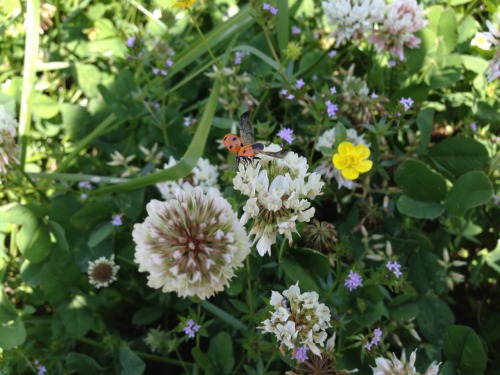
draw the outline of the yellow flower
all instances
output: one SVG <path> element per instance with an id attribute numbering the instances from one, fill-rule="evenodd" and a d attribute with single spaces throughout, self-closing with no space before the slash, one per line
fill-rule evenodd
<path id="1" fill-rule="evenodd" d="M 355 146 L 350 142 L 342 142 L 338 148 L 338 153 L 333 156 L 332 161 L 334 166 L 341 171 L 343 177 L 349 180 L 353 180 L 359 177 L 360 174 L 367 172 L 371 169 L 373 164 L 371 160 L 366 160 L 370 155 L 370 151 L 368 147 L 362 144 L 359 144 Z"/>
<path id="2" fill-rule="evenodd" d="M 173 8 L 177 8 L 186 9 L 192 6 L 196 1 L 197 0 L 178 0 L 180 1 L 176 1 L 171 7 Z"/>

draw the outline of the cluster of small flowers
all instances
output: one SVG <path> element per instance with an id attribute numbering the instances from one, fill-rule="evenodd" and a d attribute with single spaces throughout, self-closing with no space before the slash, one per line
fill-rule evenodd
<path id="1" fill-rule="evenodd" d="M 88 195 L 85 191 L 92 190 L 93 188 L 92 184 L 90 182 L 86 181 L 82 181 L 78 183 L 78 187 L 84 191 L 84 192 L 81 193 L 80 198 L 83 200 L 87 199 Z"/>
<path id="2" fill-rule="evenodd" d="M 219 174 L 216 166 L 212 165 L 208 159 L 199 158 L 196 167 L 192 169 L 192 174 L 176 181 L 169 181 L 157 183 L 156 186 L 165 200 L 170 199 L 178 188 L 182 188 L 184 190 L 192 190 L 198 185 L 205 193 L 210 187 L 219 188 L 217 181 L 219 176 Z M 169 159 L 168 163 L 164 164 L 164 170 L 177 164 L 176 159 L 171 156 Z"/>
<path id="3" fill-rule="evenodd" d="M 249 198 L 243 209 L 244 213 L 240 220 L 244 225 L 252 218 L 254 223 L 249 235 L 255 235 L 254 242 L 257 241 L 257 250 L 261 256 L 271 252 L 271 247 L 276 241 L 276 232 L 282 233 L 292 244 L 292 233 L 296 232 L 296 222 L 307 222 L 313 217 L 315 210 L 309 201 L 319 195 L 324 184 L 320 179 L 320 175 L 316 173 L 309 173 L 307 160 L 290 151 L 283 159 L 273 158 L 263 154 L 259 163 L 246 165 L 240 164 L 237 174 L 233 180 L 234 188 Z M 278 152 L 282 150 L 279 146 L 272 144 L 264 150 L 270 152 Z"/>
<path id="4" fill-rule="evenodd" d="M 15 139 L 16 135 L 16 131 L 18 124 L 14 117 L 6 112 L 0 107 L 0 173 L 5 173 L 9 164 L 16 161 L 15 155 L 17 151 L 17 148 Z"/>
<path id="5" fill-rule="evenodd" d="M 235 55 L 234 64 L 236 65 L 240 65 L 244 56 L 248 56 L 251 54 L 247 51 L 243 52 L 239 51 L 235 51 Z"/>
<path id="6" fill-rule="evenodd" d="M 113 215 L 111 223 L 114 226 L 119 226 L 123 225 L 122 219 L 123 215 L 124 214 L 116 214 L 114 215 Z"/>
<path id="7" fill-rule="evenodd" d="M 405 98 L 403 97 L 402 99 L 401 97 L 400 104 L 404 105 L 403 106 L 405 111 L 408 111 L 414 103 L 413 99 L 411 97 Z"/>
<path id="8" fill-rule="evenodd" d="M 271 313 L 271 318 L 262 322 L 263 326 L 259 327 L 265 332 L 272 333 L 276 335 L 277 340 L 281 342 L 280 348 L 283 352 L 286 348 L 293 350 L 297 349 L 294 357 L 302 361 L 307 359 L 306 354 L 307 349 L 302 349 L 298 346 L 309 348 L 314 354 L 320 356 L 320 351 L 317 345 L 324 346 L 324 342 L 327 337 L 326 329 L 330 327 L 330 309 L 325 305 L 318 302 L 319 295 L 315 292 L 307 292 L 300 295 L 300 289 L 298 283 L 281 293 L 272 290 L 270 302 L 274 309 Z M 287 300 L 290 306 L 287 308 Z"/>
<path id="9" fill-rule="evenodd" d="M 184 117 L 184 121 L 183 124 L 185 127 L 189 127 L 197 122 L 198 121 L 194 118 L 190 116 L 186 116 L 188 117 Z"/>
<path id="10" fill-rule="evenodd" d="M 345 281 L 345 285 L 351 292 L 359 287 L 363 286 L 362 282 L 362 278 L 360 274 L 357 273 L 350 270 L 348 277 Z"/>
<path id="11" fill-rule="evenodd" d="M 416 369 L 414 365 L 416 360 L 416 350 L 411 353 L 409 362 L 406 361 L 406 356 L 403 349 L 401 360 L 398 359 L 394 353 L 392 353 L 392 359 L 388 359 L 381 357 L 375 358 L 376 367 L 372 368 L 373 372 L 373 375 L 417 375 Z M 432 362 L 427 369 L 424 375 L 438 375 L 439 371 L 439 364 Z"/>
<path id="12" fill-rule="evenodd" d="M 135 252 L 135 262 L 139 264 L 139 272 L 148 272 L 148 285 L 153 288 L 161 288 L 165 292 L 175 291 L 180 297 L 195 296 L 203 300 L 224 289 L 235 274 L 235 270 L 243 266 L 243 261 L 250 252 L 249 240 L 243 226 L 227 200 L 220 196 L 220 192 L 214 188 L 208 188 L 206 194 L 199 185 L 192 189 L 177 188 L 167 202 L 152 200 L 146 207 L 148 215 L 143 223 L 134 225 L 133 238 L 136 245 Z"/>
<path id="13" fill-rule="evenodd" d="M 194 323 L 194 322 L 191 318 L 186 324 L 186 325 L 183 329 L 184 333 L 189 337 L 187 338 L 194 338 L 196 334 L 201 327 L 200 325 Z"/>
<path id="14" fill-rule="evenodd" d="M 396 0 L 388 6 L 384 0 L 329 0 L 322 3 L 327 18 L 332 25 L 336 25 L 333 35 L 336 39 L 337 46 L 345 40 L 358 40 L 368 36 L 368 41 L 375 44 L 380 51 L 388 51 L 400 60 L 404 60 L 403 47 L 414 48 L 418 47 L 421 41 L 413 33 L 425 27 L 427 22 L 424 18 L 422 9 L 415 0 Z"/>
<path id="15" fill-rule="evenodd" d="M 330 159 L 321 162 L 314 171 L 322 175 L 326 179 L 331 181 L 334 177 L 337 182 L 339 188 L 344 187 L 351 190 L 354 188 L 354 184 L 352 180 L 347 179 L 342 176 L 342 172 L 338 169 L 334 167 Z M 320 148 L 332 148 L 336 141 L 335 132 L 335 127 L 324 132 L 319 138 L 315 146 L 315 150 L 322 152 L 324 156 L 332 156 L 324 153 Z M 362 144 L 370 148 L 370 143 L 366 142 L 363 135 L 358 136 L 356 130 L 352 129 L 347 129 L 346 140 L 356 145 Z"/>
<path id="16" fill-rule="evenodd" d="M 97 288 L 105 287 L 109 286 L 112 282 L 116 281 L 116 276 L 118 271 L 120 267 L 114 263 L 114 254 L 109 259 L 101 257 L 94 261 L 90 261 L 89 260 L 87 274 L 88 272 L 89 282 Z"/>
<path id="17" fill-rule="evenodd" d="M 167 76 L 168 72 L 165 69 L 157 68 L 156 67 L 152 69 L 152 71 L 154 75 L 158 75 Z M 167 68 L 171 68 L 173 65 L 173 61 L 169 58 L 168 58 L 165 63 L 165 67 Z M 172 53 L 175 54 L 175 52 Z"/>
<path id="18" fill-rule="evenodd" d="M 397 279 L 398 278 L 402 276 L 402 272 L 400 270 L 401 265 L 396 261 L 393 261 L 391 265 L 391 263 L 389 260 L 386 265 L 387 268 L 392 272 L 393 272 Z"/>
<path id="19" fill-rule="evenodd" d="M 291 93 L 286 89 L 282 89 L 280 93 L 287 99 L 289 100 L 293 100 L 295 97 L 295 95 Z"/>
<path id="20" fill-rule="evenodd" d="M 365 347 L 369 352 L 373 346 L 377 346 L 379 343 L 383 332 L 382 331 L 380 328 L 376 328 L 373 333 L 373 337 L 371 341 L 366 343 L 365 346 Z"/>
<path id="21" fill-rule="evenodd" d="M 263 9 L 269 11 L 272 15 L 276 15 L 278 13 L 278 9 L 274 7 L 268 3 L 263 3 Z"/>
<path id="22" fill-rule="evenodd" d="M 277 134 L 277 136 L 290 144 L 294 141 L 293 130 L 289 128 L 283 128 Z"/>
<path id="23" fill-rule="evenodd" d="M 37 375 L 44 375 L 47 371 L 46 367 L 42 365 L 41 364 L 38 360 L 35 360 L 34 363 L 38 372 Z"/>

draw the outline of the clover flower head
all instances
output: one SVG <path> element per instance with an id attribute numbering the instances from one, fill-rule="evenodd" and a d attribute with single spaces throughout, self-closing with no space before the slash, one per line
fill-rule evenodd
<path id="1" fill-rule="evenodd" d="M 490 82 L 496 79 L 500 78 L 500 49 L 498 49 L 493 57 L 489 62 L 489 64 L 487 70 L 488 74 L 487 78 L 488 82 Z"/>
<path id="2" fill-rule="evenodd" d="M 139 272 L 148 272 L 148 285 L 153 288 L 161 288 L 163 292 L 176 292 L 180 297 L 197 296 L 201 299 L 205 299 L 224 289 L 234 276 L 237 269 L 243 266 L 243 261 L 250 252 L 248 236 L 228 201 L 222 197 L 217 189 L 209 188 L 205 191 L 199 186 L 192 189 L 177 188 L 170 199 L 164 202 L 153 199 L 146 207 L 148 215 L 143 223 L 135 224 L 132 235 L 135 243 L 135 262 L 139 264 Z"/>
<path id="3" fill-rule="evenodd" d="M 196 167 L 192 169 L 192 174 L 176 181 L 167 181 L 155 184 L 164 199 L 169 199 L 173 196 L 176 189 L 180 187 L 185 190 L 190 190 L 199 185 L 205 193 L 210 187 L 219 188 L 217 181 L 219 175 L 218 172 L 217 167 L 211 164 L 207 158 L 199 158 Z M 170 157 L 169 162 L 164 165 L 164 170 L 178 163 L 177 162 L 174 157 Z"/>
<path id="4" fill-rule="evenodd" d="M 109 286 L 112 282 L 116 281 L 116 275 L 120 267 L 116 265 L 114 259 L 114 254 L 109 259 L 101 257 L 93 261 L 88 261 L 88 267 L 87 274 L 88 272 L 89 282 L 97 288 L 105 287 Z"/>
<path id="5" fill-rule="evenodd" d="M 354 188 L 353 181 L 343 177 L 341 171 L 335 168 L 332 163 L 329 156 L 328 160 L 321 162 L 315 171 L 323 176 L 327 180 L 332 180 L 334 177 L 337 182 L 339 188 L 344 187 L 351 190 Z M 314 150 L 321 152 L 321 147 L 332 148 L 336 141 L 335 134 L 335 127 L 326 131 L 319 137 Z M 356 145 L 362 144 L 370 148 L 371 144 L 366 142 L 363 135 L 358 136 L 358 135 L 355 129 L 347 129 L 346 140 Z M 322 156 L 327 156 L 324 152 Z"/>
<path id="6" fill-rule="evenodd" d="M 404 47 L 412 49 L 417 48 L 420 44 L 421 40 L 412 33 L 422 29 L 427 25 L 427 21 L 424 17 L 423 10 L 415 0 L 395 0 L 389 7 L 387 14 L 381 26 L 375 30 L 373 34 L 368 37 L 368 41 L 375 43 L 379 51 L 389 51 L 393 57 L 397 57 L 401 61 L 405 60 L 404 53 Z"/>
<path id="7" fill-rule="evenodd" d="M 335 167 L 341 171 L 344 178 L 351 180 L 358 178 L 361 173 L 366 173 L 372 168 L 373 162 L 366 159 L 370 156 L 370 152 L 369 148 L 362 144 L 359 144 L 355 146 L 350 142 L 342 142 L 338 148 L 338 153 L 334 154 L 332 161 Z"/>
<path id="8" fill-rule="evenodd" d="M 348 277 L 345 282 L 345 286 L 352 292 L 353 290 L 363 286 L 362 281 L 362 276 L 357 273 L 350 270 Z"/>
<path id="9" fill-rule="evenodd" d="M 387 6 L 384 0 L 329 0 L 322 3 L 325 15 L 329 24 L 335 27 L 332 36 L 336 38 L 336 46 L 339 46 L 344 40 L 359 39 L 372 30 L 374 23 L 383 21 Z"/>
<path id="10" fill-rule="evenodd" d="M 289 152 L 283 159 L 274 158 L 264 154 L 260 154 L 261 160 L 247 165 L 240 164 L 237 174 L 233 180 L 234 188 L 249 198 L 243 208 L 244 213 L 240 220 L 244 225 L 253 218 L 253 226 L 249 235 L 255 235 L 254 242 L 261 257 L 271 251 L 271 247 L 276 241 L 276 236 L 278 232 L 286 237 L 291 245 L 293 232 L 297 233 L 296 222 L 307 222 L 313 217 L 315 210 L 311 205 L 310 200 L 321 194 L 321 190 L 324 184 L 320 179 L 319 174 L 308 172 L 307 160 L 293 152 Z M 264 150 L 271 152 L 277 152 L 281 150 L 279 146 L 272 144 Z"/>
<path id="11" fill-rule="evenodd" d="M 13 117 L 1 108 L 0 109 L 0 173 L 5 173 L 7 170 L 7 166 L 13 162 L 17 162 L 15 155 L 17 151 L 16 140 L 15 141 L 18 124 L 14 117 Z"/>
<path id="12" fill-rule="evenodd" d="M 306 354 L 307 349 L 300 349 L 306 347 L 319 357 L 320 353 L 318 345 L 323 346 L 327 336 L 326 329 L 330 327 L 330 311 L 327 306 L 319 302 L 319 295 L 315 292 L 306 292 L 301 294 L 298 282 L 282 293 L 272 291 L 270 302 L 274 309 L 271 313 L 271 317 L 265 320 L 259 328 L 266 332 L 275 334 L 277 339 L 280 343 L 281 350 L 288 348 L 295 351 L 295 358 L 302 360 Z M 286 298 L 290 305 L 288 309 L 283 306 L 282 301 Z"/>
<path id="13" fill-rule="evenodd" d="M 373 375 L 417 375 L 416 369 L 414 365 L 416 360 L 416 350 L 411 353 L 409 361 L 407 363 L 406 356 L 404 350 L 402 352 L 401 360 L 397 358 L 393 352 L 392 355 L 392 359 L 387 359 L 383 357 L 379 357 L 375 359 L 376 368 L 372 367 Z M 432 362 L 427 369 L 424 375 L 438 375 L 440 362 L 439 364 Z"/>
<path id="14" fill-rule="evenodd" d="M 290 144 L 294 141 L 293 132 L 293 130 L 289 128 L 283 128 L 277 135 L 277 136 Z"/>

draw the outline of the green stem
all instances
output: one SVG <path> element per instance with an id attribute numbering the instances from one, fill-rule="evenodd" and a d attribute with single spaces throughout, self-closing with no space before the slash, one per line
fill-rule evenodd
<path id="1" fill-rule="evenodd" d="M 59 173 L 48 173 L 44 172 L 38 173 L 33 173 L 29 172 L 25 174 L 28 179 L 31 177 L 36 178 L 41 178 L 54 180 L 75 181 L 86 181 L 96 183 L 109 183 L 114 184 L 128 181 L 130 180 L 116 177 L 108 177 L 92 175 L 81 174 Z"/>
<path id="2" fill-rule="evenodd" d="M 35 68 L 39 46 L 40 9 L 40 0 L 28 0 L 27 3 L 25 23 L 26 27 L 26 37 L 24 59 L 22 92 L 19 119 L 19 142 L 21 145 L 20 169 L 24 170 L 31 125 L 32 104 L 32 100 L 34 88 L 35 74 Z"/>

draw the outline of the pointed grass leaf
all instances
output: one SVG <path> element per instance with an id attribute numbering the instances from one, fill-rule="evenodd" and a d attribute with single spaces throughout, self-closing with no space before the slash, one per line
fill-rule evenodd
<path id="1" fill-rule="evenodd" d="M 472 171 L 463 175 L 455 181 L 446 198 L 445 203 L 448 212 L 452 215 L 459 216 L 463 216 L 468 209 L 476 207 L 485 203 L 492 199 L 494 193 L 492 185 L 485 173 L 481 171 Z"/>
<path id="2" fill-rule="evenodd" d="M 319 291 L 319 287 L 310 273 L 305 270 L 299 263 L 294 260 L 287 258 L 283 258 L 280 265 L 288 276 L 293 280 L 299 282 L 299 286 L 305 290 L 312 291 Z"/>
<path id="3" fill-rule="evenodd" d="M 397 201 L 397 208 L 399 212 L 408 216 L 421 219 L 434 219 L 440 216 L 445 210 L 445 206 L 442 203 L 417 201 L 405 195 L 401 195 Z"/>
<path id="4" fill-rule="evenodd" d="M 101 225 L 91 233 L 89 238 L 86 244 L 90 247 L 95 247 L 107 238 L 112 234 L 115 227 L 111 222 L 109 222 Z"/>
<path id="5" fill-rule="evenodd" d="M 444 337 L 444 346 L 443 348 L 446 358 L 454 363 L 457 369 L 457 374 L 478 375 L 483 374 L 486 368 L 486 356 L 481 339 L 469 326 L 455 325 L 447 328 Z"/>
<path id="6" fill-rule="evenodd" d="M 410 159 L 403 162 L 398 168 L 395 173 L 395 180 L 398 186 L 403 189 L 404 194 L 415 200 L 425 202 L 434 202 L 438 203 L 444 199 L 446 195 L 446 182 L 442 176 L 434 172 L 422 162 Z"/>
<path id="7" fill-rule="evenodd" d="M 434 122 L 435 108 L 424 108 L 419 111 L 416 119 L 418 128 L 419 128 L 421 136 L 421 141 L 418 149 L 418 153 L 421 154 L 426 151 L 431 137 Z"/>
<path id="8" fill-rule="evenodd" d="M 436 168 L 451 175 L 456 178 L 467 172 L 474 170 L 481 170 L 487 166 L 489 159 L 487 150 L 482 144 L 472 138 L 458 137 L 453 137 L 445 140 L 439 143 L 430 150 L 429 155 Z"/>
<path id="9" fill-rule="evenodd" d="M 203 308 L 215 316 L 219 318 L 224 322 L 234 327 L 235 328 L 243 331 L 247 329 L 246 325 L 232 315 L 228 313 L 216 306 L 210 302 L 205 300 L 201 302 L 201 307 Z"/>
<path id="10" fill-rule="evenodd" d="M 289 4 L 289 0 L 278 0 L 277 3 L 278 10 L 277 19 L 277 27 L 276 25 L 277 30 L 278 44 L 279 50 L 283 51 L 287 48 L 289 40 L 290 27 Z"/>

